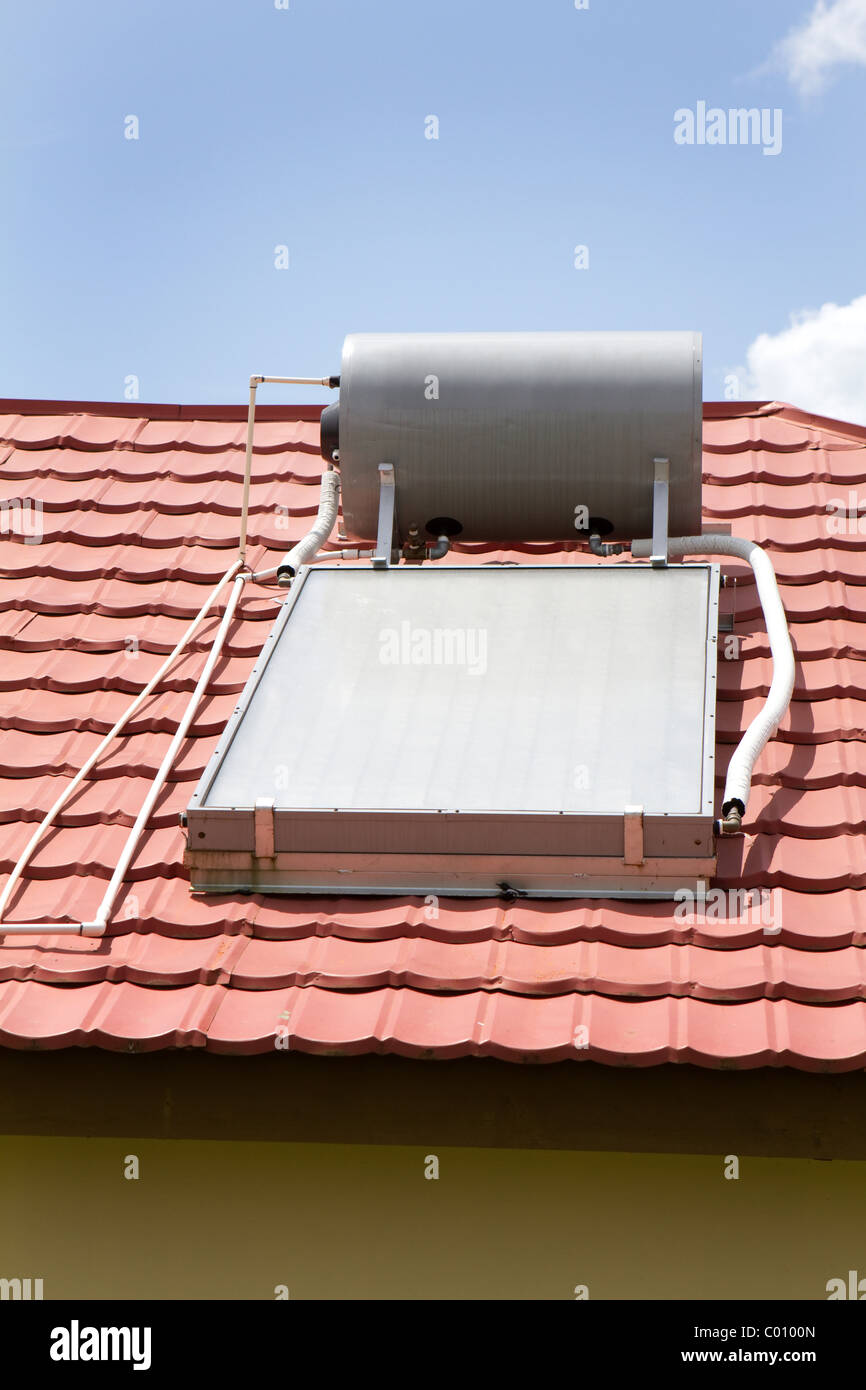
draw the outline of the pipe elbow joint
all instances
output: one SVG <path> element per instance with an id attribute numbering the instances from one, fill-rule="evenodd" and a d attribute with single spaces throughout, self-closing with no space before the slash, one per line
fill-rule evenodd
<path id="1" fill-rule="evenodd" d="M 606 543 L 602 542 L 599 534 L 595 532 L 590 535 L 588 543 L 591 553 L 600 557 L 607 557 L 623 554 L 625 546 L 618 543 Z"/>
<path id="2" fill-rule="evenodd" d="M 718 833 L 722 835 L 731 835 L 739 833 L 742 829 L 742 820 L 745 814 L 745 806 L 742 800 L 738 798 L 731 798 L 723 803 L 722 810 L 722 817 L 718 823 Z"/>
<path id="3" fill-rule="evenodd" d="M 449 536 L 441 535 L 429 549 L 427 555 L 428 560 L 433 561 L 443 558 L 450 551 L 451 543 Z"/>

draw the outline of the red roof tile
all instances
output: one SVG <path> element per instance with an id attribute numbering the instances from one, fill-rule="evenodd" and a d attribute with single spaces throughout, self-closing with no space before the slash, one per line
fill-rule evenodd
<path id="1" fill-rule="evenodd" d="M 797 682 L 789 714 L 757 764 L 746 836 L 720 841 L 718 888 L 762 890 L 733 919 L 719 920 L 711 904 L 694 918 L 667 902 L 442 900 L 434 917 L 422 900 L 190 896 L 178 819 L 267 637 L 282 591 L 248 585 L 212 683 L 136 853 L 105 938 L 0 936 L 0 1043 L 11 1048 L 93 1046 L 123 1051 L 196 1046 L 219 1052 L 269 1052 L 281 1028 L 293 1049 L 326 1053 L 393 1052 L 415 1057 L 486 1055 L 512 1060 L 587 1059 L 617 1065 L 792 1066 L 815 1071 L 866 1066 L 866 676 L 866 529 L 834 534 L 828 513 L 866 482 L 866 431 L 773 403 L 706 405 L 704 441 L 704 515 L 768 546 L 779 578 L 797 658 Z M 167 654 L 229 563 L 237 537 L 245 430 L 243 409 L 0 401 L 0 500 L 39 499 L 42 543 L 11 534 L 0 537 L 0 871 L 8 873 L 44 811 Z M 68 924 L 93 917 L 132 822 L 175 730 L 219 621 L 217 612 L 66 807 L 34 857 L 8 911 L 8 920 Z M 258 417 L 250 521 L 253 566 L 273 564 L 307 525 L 318 505 L 317 409 L 264 407 Z M 727 660 L 720 642 L 717 771 L 719 793 L 733 747 L 768 690 L 772 666 L 751 570 L 731 559 L 722 610 L 736 614 L 737 659 Z M 585 563 L 576 547 L 536 544 L 521 550 L 536 563 Z M 451 560 L 460 564 L 519 558 L 490 544 L 458 547 Z"/>

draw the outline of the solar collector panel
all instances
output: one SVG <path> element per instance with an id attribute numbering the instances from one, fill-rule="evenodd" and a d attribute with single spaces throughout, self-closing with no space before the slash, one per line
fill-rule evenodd
<path id="1" fill-rule="evenodd" d="M 190 867 L 204 866 L 216 819 L 248 816 L 262 797 L 294 828 L 303 821 L 324 853 L 350 853 L 345 815 L 373 817 L 363 835 L 386 859 L 399 839 L 396 818 L 415 825 L 411 842 L 421 845 L 419 817 L 483 814 L 490 818 L 492 852 L 504 817 L 567 817 L 575 853 L 611 840 L 611 825 L 621 826 L 625 806 L 642 805 L 646 816 L 691 818 L 702 828 L 697 841 L 704 859 L 712 808 L 705 730 L 715 652 L 708 639 L 717 570 L 702 564 L 657 569 L 625 564 L 612 566 L 349 569 L 317 567 L 304 571 L 190 809 L 191 847 Z M 334 877 L 341 892 L 352 885 L 351 869 Z M 386 813 L 387 832 L 374 833 L 375 814 Z"/>

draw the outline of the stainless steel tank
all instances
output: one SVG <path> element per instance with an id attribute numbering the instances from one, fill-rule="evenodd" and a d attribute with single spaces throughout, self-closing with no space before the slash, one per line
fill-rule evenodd
<path id="1" fill-rule="evenodd" d="M 329 458 L 338 447 L 345 531 L 352 539 L 376 538 L 380 462 L 394 464 L 398 536 L 402 539 L 412 524 L 431 534 L 450 533 L 464 540 L 568 540 L 592 530 L 618 539 L 651 535 L 654 458 L 670 459 L 669 534 L 692 534 L 701 530 L 701 437 L 702 403 L 701 335 L 693 332 L 476 332 L 470 333 L 352 334 L 343 343 L 339 404 L 326 409 L 322 423 L 322 450 Z"/>

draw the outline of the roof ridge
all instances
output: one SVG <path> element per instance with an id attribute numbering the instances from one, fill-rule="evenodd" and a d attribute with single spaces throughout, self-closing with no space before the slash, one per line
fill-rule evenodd
<path id="1" fill-rule="evenodd" d="M 174 420 L 247 421 L 248 404 L 217 404 L 187 405 L 132 401 L 114 402 L 48 399 L 0 398 L 0 413 L 28 415 L 68 415 L 73 414 L 158 420 Z M 256 420 L 276 422 L 299 420 L 317 421 L 324 407 L 312 404 L 256 405 Z"/>

